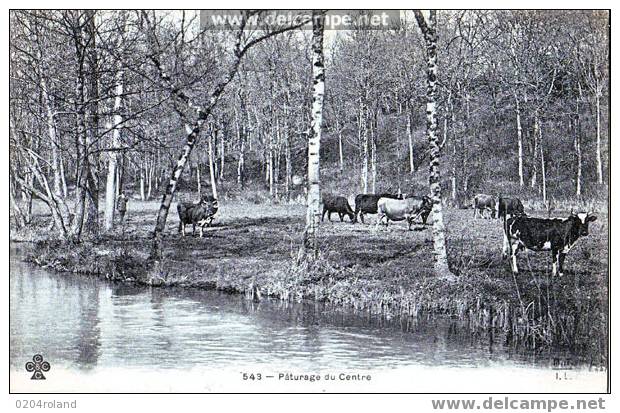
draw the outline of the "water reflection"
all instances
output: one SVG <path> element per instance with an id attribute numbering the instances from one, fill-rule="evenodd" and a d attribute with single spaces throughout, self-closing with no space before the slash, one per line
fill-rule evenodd
<path id="1" fill-rule="evenodd" d="M 295 304 L 266 300 L 256 303 L 237 296 L 208 291 L 181 289 L 152 289 L 123 285 L 113 285 L 93 279 L 54 274 L 19 262 L 13 250 L 10 265 L 11 320 L 10 356 L 12 368 L 23 368 L 24 363 L 36 353 L 41 353 L 54 365 L 90 369 L 98 366 L 175 368 L 200 366 L 209 367 L 241 366 L 245 364 L 268 363 L 275 368 L 298 368 L 306 371 L 331 368 L 366 369 L 412 365 L 480 366 L 498 363 L 515 365 L 527 363 L 523 358 L 517 359 L 502 345 L 502 338 L 473 334 L 461 323 L 446 318 L 394 319 L 355 314 L 349 311 L 316 303 Z"/>

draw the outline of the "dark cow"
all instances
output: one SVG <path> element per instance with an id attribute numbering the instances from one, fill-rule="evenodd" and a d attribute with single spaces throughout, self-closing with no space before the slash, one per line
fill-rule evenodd
<path id="1" fill-rule="evenodd" d="M 345 215 L 349 216 L 352 223 L 354 219 L 354 211 L 350 206 L 347 199 L 341 196 L 335 196 L 331 194 L 326 193 L 322 195 L 323 211 L 321 220 L 323 223 L 326 212 L 328 214 L 328 218 L 331 223 L 331 213 L 333 212 L 338 213 L 341 223 L 343 220 Z"/>
<path id="2" fill-rule="evenodd" d="M 177 209 L 180 221 L 179 226 L 179 232 L 181 232 L 182 236 L 185 236 L 185 226 L 192 223 L 192 237 L 195 233 L 196 224 L 199 226 L 200 233 L 200 237 L 203 238 L 203 231 L 204 227 L 210 225 L 218 209 L 218 202 L 214 197 L 207 195 L 202 198 L 198 203 L 184 202 L 177 203 Z"/>
<path id="3" fill-rule="evenodd" d="M 389 220 L 398 221 L 407 220 L 409 231 L 414 220 L 423 213 L 427 212 L 427 217 L 432 207 L 432 202 L 429 196 L 425 196 L 421 197 L 409 197 L 402 200 L 390 198 L 380 198 L 377 205 L 377 211 L 378 215 L 377 222 L 377 229 L 384 218 L 386 227 L 388 226 Z"/>
<path id="4" fill-rule="evenodd" d="M 496 200 L 494 196 L 483 194 L 478 194 L 474 198 L 473 200 L 474 216 L 475 219 L 478 213 L 484 218 L 484 211 L 487 210 L 491 212 L 491 218 L 494 218 L 496 214 Z"/>
<path id="5" fill-rule="evenodd" d="M 511 268 L 514 273 L 518 273 L 516 258 L 519 251 L 526 249 L 537 251 L 543 251 L 550 250 L 552 254 L 553 268 L 553 275 L 563 276 L 563 263 L 566 255 L 581 236 L 587 236 L 589 223 L 595 221 L 597 217 L 588 213 L 575 214 L 571 212 L 568 218 L 562 219 L 547 219 L 522 216 L 515 216 L 508 219 L 504 227 L 504 242 L 503 257 L 511 256 Z"/>
<path id="6" fill-rule="evenodd" d="M 402 199 L 402 194 L 401 196 L 388 193 L 383 193 L 381 194 L 358 194 L 355 199 L 355 207 L 354 218 L 353 222 L 356 223 L 359 214 L 362 223 L 364 223 L 364 214 L 377 214 L 377 204 L 380 198 Z"/>
<path id="7" fill-rule="evenodd" d="M 524 215 L 524 208 L 522 202 L 517 198 L 502 197 L 500 196 L 497 203 L 497 218 L 505 218 L 509 215 L 511 216 L 520 215 Z"/>

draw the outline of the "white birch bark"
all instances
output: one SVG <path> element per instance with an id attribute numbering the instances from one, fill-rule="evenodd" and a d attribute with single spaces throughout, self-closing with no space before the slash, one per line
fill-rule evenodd
<path id="1" fill-rule="evenodd" d="M 452 278 L 453 274 L 449 270 L 447 254 L 445 230 L 443 219 L 440 171 L 439 166 L 440 147 L 437 132 L 437 46 L 438 38 L 436 28 L 436 10 L 430 10 L 428 22 L 420 11 L 414 10 L 416 19 L 425 39 L 427 60 L 427 131 L 430 147 L 430 160 L 429 175 L 430 193 L 433 204 L 432 211 L 433 233 L 435 264 L 435 270 L 438 276 Z"/>
<path id="2" fill-rule="evenodd" d="M 312 110 L 311 130 L 308 142 L 308 166 L 307 177 L 308 183 L 307 200 L 306 223 L 303 243 L 300 252 L 300 258 L 316 257 L 318 253 L 317 233 L 320 220 L 320 206 L 321 202 L 320 185 L 320 148 L 323 104 L 325 88 L 325 80 L 323 47 L 324 25 L 325 16 L 323 12 L 314 10 L 312 14 L 313 20 L 312 55 L 312 75 L 313 79 Z"/>

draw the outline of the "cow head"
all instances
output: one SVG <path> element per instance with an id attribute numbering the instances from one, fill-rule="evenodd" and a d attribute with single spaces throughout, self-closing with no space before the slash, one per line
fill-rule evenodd
<path id="1" fill-rule="evenodd" d="M 580 236 L 587 236 L 589 233 L 589 223 L 594 221 L 598 218 L 596 216 L 589 213 L 578 213 L 576 214 L 571 211 L 571 213 L 568 219 L 573 223 L 573 229 L 574 227 Z"/>
<path id="2" fill-rule="evenodd" d="M 218 209 L 218 201 L 214 197 L 206 195 L 202 197 L 200 201 L 200 205 L 207 209 L 208 212 L 214 214 Z"/>

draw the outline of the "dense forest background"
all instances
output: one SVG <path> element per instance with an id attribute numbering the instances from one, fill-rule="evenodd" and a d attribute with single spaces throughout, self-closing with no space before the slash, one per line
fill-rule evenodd
<path id="1" fill-rule="evenodd" d="M 196 118 L 206 123 L 179 182 L 179 199 L 193 199 L 211 190 L 224 200 L 242 199 L 258 202 L 298 201 L 303 193 L 312 102 L 311 31 L 302 29 L 283 30 L 261 38 L 252 32 L 201 31 L 197 12 L 76 11 L 13 11 L 10 15 L 10 197 L 16 227 L 27 225 L 32 219 L 32 199 L 40 199 L 50 209 L 51 223 L 60 235 L 101 232 L 98 213 L 105 211 L 104 228 L 112 228 L 115 198 L 122 192 L 143 201 L 161 196 L 187 140 L 188 126 Z M 609 166 L 609 13 L 605 11 L 442 11 L 438 13 L 438 109 L 444 203 L 458 207 L 468 206 L 474 193 L 511 194 L 546 207 L 559 200 L 606 202 Z M 428 193 L 428 143 L 425 134 L 426 64 L 424 42 L 411 14 L 402 12 L 403 27 L 389 30 L 368 30 L 363 25 L 347 31 L 326 31 L 324 128 L 321 145 L 321 190 L 349 196 L 359 193 L 392 191 Z M 209 116 L 191 110 L 193 106 L 179 103 L 208 102 Z"/>

